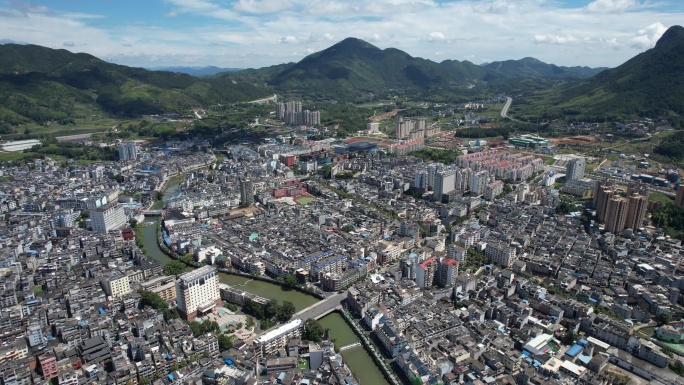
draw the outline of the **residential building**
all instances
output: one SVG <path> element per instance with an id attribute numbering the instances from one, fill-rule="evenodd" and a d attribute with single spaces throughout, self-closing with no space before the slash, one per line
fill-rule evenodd
<path id="1" fill-rule="evenodd" d="M 566 181 L 572 180 L 576 180 L 584 178 L 585 166 L 585 160 L 582 156 L 569 160 L 566 167 Z"/>
<path id="2" fill-rule="evenodd" d="M 244 206 L 248 206 L 254 203 L 254 186 L 251 180 L 245 178 L 240 180 L 240 204 Z"/>
<path id="3" fill-rule="evenodd" d="M 648 203 L 648 197 L 644 195 L 637 194 L 627 196 L 627 212 L 625 228 L 628 228 L 636 230 L 642 227 L 646 214 Z"/>
<path id="4" fill-rule="evenodd" d="M 617 234 L 623 231 L 626 225 L 628 206 L 627 201 L 624 197 L 618 196 L 614 196 L 608 200 L 605 216 L 605 229 L 613 234 Z"/>
<path id="5" fill-rule="evenodd" d="M 113 202 L 104 206 L 91 210 L 90 211 L 91 226 L 94 232 L 106 234 L 111 230 L 119 229 L 127 225 L 127 218 L 123 206 L 115 202 Z"/>
<path id="6" fill-rule="evenodd" d="M 287 341 L 292 338 L 300 338 L 304 327 L 304 322 L 300 319 L 294 319 L 289 322 L 267 332 L 258 337 L 255 341 L 260 348 L 263 355 L 271 354 L 286 346 L 287 346 Z"/>
<path id="7" fill-rule="evenodd" d="M 455 190 L 456 170 L 443 170 L 435 174 L 435 179 L 433 191 L 433 200 L 439 202 L 442 200 L 442 196 L 450 193 Z"/>
<path id="8" fill-rule="evenodd" d="M 438 258 L 435 256 L 431 256 L 431 257 L 420 263 L 416 267 L 416 282 L 418 286 L 422 289 L 428 289 L 432 287 L 434 283 L 436 274 L 439 264 Z"/>
<path id="9" fill-rule="evenodd" d="M 124 161 L 137 159 L 138 155 L 138 149 L 136 144 L 132 141 L 128 141 L 118 145 L 119 157 L 120 160 Z"/>
<path id="10" fill-rule="evenodd" d="M 105 275 L 101 278 L 101 282 L 103 289 L 107 295 L 116 298 L 123 296 L 131 291 L 130 283 L 128 275 L 124 274 L 117 270 L 114 270 Z"/>

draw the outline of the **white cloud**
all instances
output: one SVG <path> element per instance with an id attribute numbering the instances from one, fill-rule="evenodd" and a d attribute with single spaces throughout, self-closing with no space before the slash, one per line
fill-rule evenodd
<path id="1" fill-rule="evenodd" d="M 637 0 L 596 0 L 587 5 L 586 10 L 593 13 L 622 13 L 634 9 L 638 8 L 643 5 Z"/>
<path id="2" fill-rule="evenodd" d="M 648 1 L 598 0 L 586 6 L 562 6 L 558 0 L 350 0 L 164 0 L 164 6 L 158 8 L 156 15 L 178 16 L 184 22 L 160 17 L 134 23 L 105 8 L 117 6 L 115 2 L 103 2 L 102 11 L 108 22 L 99 23 L 92 15 L 80 14 L 76 3 L 32 0 L 43 4 L 56 4 L 52 7 L 0 0 L 0 35 L 5 39 L 43 45 L 49 47 L 63 47 L 65 42 L 74 43 L 73 48 L 123 64 L 145 66 L 149 63 L 195 65 L 211 64 L 229 67 L 259 67 L 300 59 L 313 50 L 322 50 L 347 37 L 358 37 L 382 48 L 394 47 L 415 56 L 434 58 L 438 51 L 441 59 L 461 59 L 466 51 L 474 62 L 514 59 L 528 56 L 563 65 L 616 66 L 654 44 L 668 25 L 682 24 L 683 12 Z M 283 9 L 275 13 L 261 14 L 274 9 Z"/>
<path id="3" fill-rule="evenodd" d="M 654 47 L 660 37 L 664 34 L 667 29 L 662 23 L 658 22 L 654 23 L 643 29 L 638 31 L 636 36 L 631 39 L 631 46 L 638 49 L 646 49 Z"/>
<path id="4" fill-rule="evenodd" d="M 295 36 L 289 35 L 287 36 L 281 37 L 279 40 L 280 43 L 286 43 L 290 44 L 297 43 L 298 41 L 298 40 Z"/>
<path id="5" fill-rule="evenodd" d="M 444 33 L 440 32 L 431 32 L 428 36 L 427 40 L 433 42 L 446 40 Z"/>
<path id="6" fill-rule="evenodd" d="M 535 44 L 550 44 L 559 45 L 572 43 L 578 39 L 571 35 L 567 35 L 563 36 L 550 34 L 542 35 L 536 34 L 532 39 Z"/>
<path id="7" fill-rule="evenodd" d="M 290 1 L 286 0 L 240 0 L 234 7 L 235 11 L 257 14 L 281 12 L 290 9 L 293 5 Z"/>

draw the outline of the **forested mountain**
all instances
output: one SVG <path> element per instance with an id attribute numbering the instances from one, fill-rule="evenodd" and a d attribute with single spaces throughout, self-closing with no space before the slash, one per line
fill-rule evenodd
<path id="1" fill-rule="evenodd" d="M 552 119 L 560 117 L 576 117 L 576 119 L 589 121 L 620 120 L 632 116 L 680 115 L 684 113 L 684 50 L 684 27 L 674 25 L 665 32 L 654 47 L 634 57 L 618 67 L 606 70 L 586 80 L 557 87 L 516 100 L 512 114 L 522 118 L 541 119 Z"/>
<path id="2" fill-rule="evenodd" d="M 324 50 L 314 53 L 295 63 L 261 69 L 240 71 L 222 76 L 238 79 L 250 79 L 268 84 L 281 92 L 294 92 L 309 96 L 321 96 L 339 99 L 357 98 L 369 93 L 380 94 L 386 92 L 400 93 L 404 92 L 423 93 L 444 91 L 454 93 L 472 88 L 475 84 L 486 88 L 489 83 L 498 84 L 504 80 L 517 78 L 564 79 L 576 80 L 588 77 L 603 70 L 584 67 L 560 67 L 544 63 L 532 58 L 490 63 L 484 66 L 478 66 L 468 61 L 446 60 L 439 63 L 429 60 L 412 56 L 400 50 L 392 48 L 380 49 L 362 40 L 354 38 L 348 38 Z"/>
<path id="3" fill-rule="evenodd" d="M 269 95 L 270 91 L 263 87 L 224 78 L 198 78 L 185 74 L 162 71 L 153 71 L 108 63 L 91 55 L 81 53 L 75 54 L 65 50 L 56 50 L 33 45 L 0 44 L 0 131 L 9 132 L 16 125 L 33 122 L 41 124 L 51 121 L 70 123 L 79 118 L 100 112 L 116 117 L 135 117 L 145 114 L 176 112 L 187 113 L 192 108 L 214 103 L 225 103 L 250 100 Z"/>

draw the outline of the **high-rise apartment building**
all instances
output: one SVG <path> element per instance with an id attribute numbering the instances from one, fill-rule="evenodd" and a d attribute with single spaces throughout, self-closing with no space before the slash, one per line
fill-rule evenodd
<path id="1" fill-rule="evenodd" d="M 567 163 L 566 170 L 566 181 L 573 180 L 581 179 L 584 177 L 585 167 L 585 160 L 582 156 L 578 158 L 574 158 Z"/>
<path id="2" fill-rule="evenodd" d="M 250 205 L 254 203 L 254 189 L 253 182 L 249 179 L 240 179 L 240 201 L 241 205 L 246 206 Z"/>
<path id="3" fill-rule="evenodd" d="M 433 191 L 433 200 L 438 201 L 438 202 L 442 200 L 442 196 L 451 193 L 455 188 L 456 174 L 456 170 L 443 170 L 435 174 L 435 181 Z"/>
<path id="4" fill-rule="evenodd" d="M 176 300 L 178 310 L 182 317 L 189 321 L 194 321 L 196 317 L 207 313 L 222 304 L 220 295 L 218 273 L 216 267 L 212 266 L 203 266 L 203 267 L 181 275 L 176 282 L 176 291 L 177 295 Z"/>
<path id="5" fill-rule="evenodd" d="M 471 194 L 476 195 L 480 195 L 484 194 L 486 187 L 489 183 L 489 173 L 486 169 L 481 171 L 477 172 L 472 171 L 469 178 L 470 184 L 470 190 Z"/>
<path id="6" fill-rule="evenodd" d="M 128 160 L 132 160 L 137 159 L 138 153 L 137 145 L 134 142 L 130 141 L 128 142 L 122 143 L 118 145 L 119 159 L 123 161 Z"/>
<path id="7" fill-rule="evenodd" d="M 106 205 L 90 210 L 91 227 L 94 232 L 106 234 L 110 230 L 120 229 L 127 224 L 127 218 L 123 206 L 116 203 L 115 201 Z"/>
<path id="8" fill-rule="evenodd" d="M 616 234 L 622 232 L 625 228 L 627 218 L 628 204 L 626 198 L 619 196 L 612 196 L 608 201 L 605 214 L 605 227 L 606 231 Z"/>
<path id="9" fill-rule="evenodd" d="M 628 204 L 626 221 L 625 228 L 629 228 L 635 230 L 641 227 L 645 218 L 648 204 L 648 197 L 644 195 L 638 194 L 634 194 L 627 197 Z"/>
<path id="10" fill-rule="evenodd" d="M 597 181 L 594 193 L 594 204 L 596 208 L 596 215 L 600 222 L 605 222 L 608 205 L 609 201 L 613 196 L 617 194 L 614 184 L 611 183 L 607 184 L 604 182 Z"/>
<path id="11" fill-rule="evenodd" d="M 684 185 L 680 184 L 677 189 L 676 194 L 675 203 L 679 206 L 684 206 Z"/>
<path id="12" fill-rule="evenodd" d="M 418 286 L 422 289 L 428 289 L 432 287 L 434 283 L 435 279 L 435 275 L 438 269 L 439 263 L 437 257 L 433 256 L 420 263 L 416 267 L 416 282 Z"/>

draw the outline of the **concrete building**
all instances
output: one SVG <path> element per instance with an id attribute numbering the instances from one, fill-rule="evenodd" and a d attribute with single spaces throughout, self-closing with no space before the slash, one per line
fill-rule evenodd
<path id="1" fill-rule="evenodd" d="M 91 210 L 90 211 L 91 226 L 94 232 L 106 234 L 111 230 L 123 228 L 127 223 L 127 218 L 123 206 L 116 203 L 115 201 L 104 206 Z"/>
<path id="2" fill-rule="evenodd" d="M 613 234 L 617 234 L 623 231 L 626 225 L 628 204 L 626 198 L 619 196 L 614 196 L 609 199 L 605 214 L 605 229 Z"/>
<path id="3" fill-rule="evenodd" d="M 676 195 L 675 202 L 678 206 L 684 206 L 684 185 L 680 184 L 677 189 Z"/>
<path id="4" fill-rule="evenodd" d="M 302 319 L 295 319 L 274 329 L 267 332 L 256 339 L 255 344 L 259 346 L 263 355 L 271 354 L 286 346 L 289 339 L 294 338 L 299 338 L 301 337 L 304 325 Z"/>
<path id="5" fill-rule="evenodd" d="M 116 270 L 107 274 L 101 278 L 101 282 L 103 289 L 107 295 L 116 298 L 123 296 L 131 291 L 129 276 L 122 273 Z"/>
<path id="6" fill-rule="evenodd" d="M 249 179 L 240 179 L 240 204 L 244 206 L 250 205 L 254 203 L 254 187 L 253 182 Z"/>
<path id="7" fill-rule="evenodd" d="M 566 180 L 575 180 L 584 178 L 585 166 L 585 160 L 582 156 L 571 160 L 567 163 L 566 170 Z"/>
<path id="8" fill-rule="evenodd" d="M 504 242 L 491 241 L 487 243 L 484 251 L 485 257 L 493 263 L 499 265 L 510 268 L 517 259 L 516 249 Z"/>
<path id="9" fill-rule="evenodd" d="M 433 256 L 420 263 L 416 267 L 416 282 L 418 286 L 422 289 L 428 289 L 432 287 L 434 283 L 436 273 L 438 269 L 439 263 L 437 257 Z"/>
<path id="10" fill-rule="evenodd" d="M 204 266 L 196 270 L 184 274 L 180 276 L 176 283 L 177 303 L 178 310 L 181 315 L 189 321 L 193 321 L 197 316 L 209 312 L 222 303 L 220 294 L 218 274 L 216 268 L 211 266 Z"/>
<path id="11" fill-rule="evenodd" d="M 627 201 L 628 205 L 627 210 L 627 214 L 625 228 L 636 229 L 642 227 L 646 214 L 648 203 L 648 197 L 644 195 L 639 194 L 635 194 L 627 197 Z"/>
<path id="12" fill-rule="evenodd" d="M 37 360 L 40 366 L 40 371 L 42 374 L 44 379 L 51 379 L 59 375 L 59 371 L 57 365 L 57 361 L 55 356 L 51 350 L 37 357 Z"/>
<path id="13" fill-rule="evenodd" d="M 455 259 L 446 258 L 441 261 L 439 267 L 439 273 L 438 282 L 440 286 L 445 287 L 450 287 L 456 285 L 456 280 L 458 276 L 459 270 L 459 261 Z"/>
<path id="14" fill-rule="evenodd" d="M 433 192 L 433 200 L 437 201 L 437 202 L 441 201 L 443 195 L 449 194 L 451 192 L 455 189 L 456 174 L 456 170 L 444 170 L 435 174 L 435 180 Z"/>
<path id="15" fill-rule="evenodd" d="M 129 141 L 129 142 L 122 143 L 118 145 L 119 159 L 123 161 L 129 160 L 133 160 L 137 159 L 138 155 L 138 150 L 137 145 L 133 142 Z"/>

